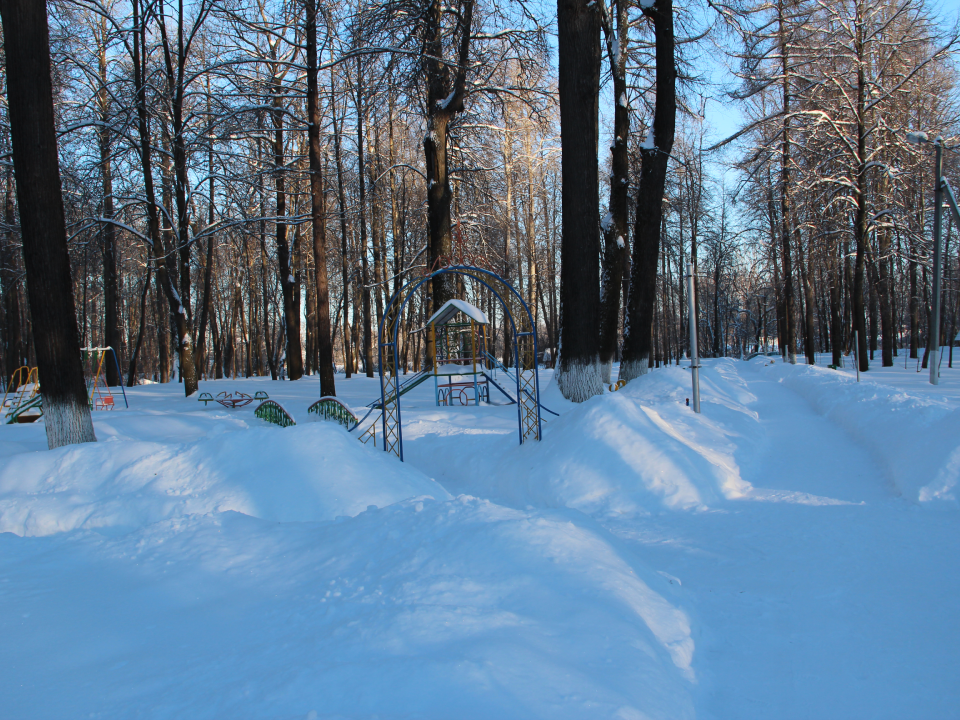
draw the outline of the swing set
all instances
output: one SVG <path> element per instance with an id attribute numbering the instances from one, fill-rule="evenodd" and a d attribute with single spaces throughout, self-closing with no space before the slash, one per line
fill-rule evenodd
<path id="1" fill-rule="evenodd" d="M 115 399 L 112 391 L 106 381 L 104 364 L 108 352 L 112 355 L 118 376 L 121 380 L 120 385 L 126 407 L 129 408 L 122 380 L 122 374 L 116 352 L 113 348 L 109 347 L 94 347 L 82 348 L 88 399 L 91 410 L 112 410 L 115 406 Z"/>

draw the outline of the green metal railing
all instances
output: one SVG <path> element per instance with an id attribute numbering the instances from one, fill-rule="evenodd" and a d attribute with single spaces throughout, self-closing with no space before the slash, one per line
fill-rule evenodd
<path id="1" fill-rule="evenodd" d="M 281 427 L 286 427 L 296 425 L 295 421 L 289 413 L 278 403 L 272 400 L 266 400 L 257 407 L 254 412 L 255 416 L 266 421 Z"/>
<path id="2" fill-rule="evenodd" d="M 42 401 L 42 397 L 38 394 L 20 406 L 11 411 L 7 416 L 6 424 L 14 424 L 24 422 L 32 422 L 40 418 L 43 414 Z"/>
<path id="3" fill-rule="evenodd" d="M 332 420 L 339 423 L 349 430 L 353 429 L 357 425 L 359 421 L 352 411 L 337 398 L 330 396 L 324 396 L 314 403 L 308 409 L 308 413 L 316 414 L 321 418 L 327 420 Z"/>

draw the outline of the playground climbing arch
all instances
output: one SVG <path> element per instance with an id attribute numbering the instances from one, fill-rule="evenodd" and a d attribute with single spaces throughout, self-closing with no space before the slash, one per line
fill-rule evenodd
<path id="1" fill-rule="evenodd" d="M 541 439 L 542 427 L 537 359 L 538 355 L 536 329 L 530 309 L 517 290 L 500 276 L 488 270 L 468 265 L 454 265 L 437 270 L 405 284 L 392 296 L 385 309 L 378 331 L 379 372 L 381 391 L 380 399 L 383 449 L 403 460 L 403 446 L 401 398 L 405 391 L 400 379 L 402 370 L 399 358 L 399 336 L 404 312 L 410 300 L 423 285 L 439 275 L 452 274 L 471 280 L 487 288 L 501 305 L 512 333 L 513 369 L 501 367 L 515 386 L 519 443 Z M 488 361 L 499 364 L 491 354 Z"/>

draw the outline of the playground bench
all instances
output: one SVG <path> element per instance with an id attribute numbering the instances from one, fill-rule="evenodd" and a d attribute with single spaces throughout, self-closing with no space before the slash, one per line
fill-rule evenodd
<path id="1" fill-rule="evenodd" d="M 439 402 L 446 406 L 450 406 L 455 397 L 459 404 L 465 406 L 471 404 L 474 399 L 473 395 L 475 388 L 475 384 L 472 380 L 462 382 L 452 382 L 438 385 L 439 398 Z M 488 392 L 485 380 L 479 380 L 476 387 L 479 392 L 481 401 L 485 401 L 488 396 Z"/>

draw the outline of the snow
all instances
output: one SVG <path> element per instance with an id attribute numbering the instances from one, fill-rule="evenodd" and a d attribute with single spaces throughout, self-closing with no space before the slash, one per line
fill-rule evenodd
<path id="1" fill-rule="evenodd" d="M 447 109 L 453 100 L 456 94 L 456 88 L 450 92 L 450 93 L 446 98 L 440 101 L 437 101 L 438 108 L 443 109 Z"/>
<path id="2" fill-rule="evenodd" d="M 605 232 L 609 231 L 613 224 L 613 216 L 611 211 L 608 211 L 601 220 L 601 229 Z"/>
<path id="3" fill-rule="evenodd" d="M 651 127 L 648 132 L 640 147 L 643 149 L 649 150 L 656 149 L 656 146 L 654 137 L 653 128 Z"/>
<path id="4" fill-rule="evenodd" d="M 417 495 L 449 496 L 442 488 L 407 466 L 389 462 L 385 455 L 359 444 L 339 426 L 332 423 L 313 423 L 289 428 L 253 427 L 243 432 L 219 432 L 186 442 L 160 443 L 108 435 L 107 442 L 70 446 L 46 453 L 22 453 L 11 456 L 0 468 L 0 531 L 30 536 L 93 528 L 130 529 L 184 515 L 232 511 L 279 522 L 333 520 L 339 515 L 356 515 L 371 504 L 383 506 Z"/>
<path id="5" fill-rule="evenodd" d="M 489 320 L 486 314 L 479 308 L 465 301 L 457 299 L 450 299 L 429 318 L 427 325 L 431 323 L 436 322 L 443 324 L 458 312 L 462 312 L 469 318 L 481 324 L 489 324 Z"/>
<path id="6" fill-rule="evenodd" d="M 437 366 L 435 374 L 439 376 L 469 376 L 470 381 L 473 381 L 473 365 L 459 365 L 450 363 Z M 482 370 L 483 368 L 481 364 L 477 370 Z"/>
<path id="7" fill-rule="evenodd" d="M 960 593 L 957 479 L 960 474 L 960 371 L 944 367 L 936 389 L 909 365 L 856 374 L 757 358 L 749 362 L 704 359 L 701 374 L 702 415 L 685 406 L 691 377 L 684 367 L 663 367 L 578 405 L 564 400 L 547 370 L 541 374 L 541 401 L 561 416 L 544 414 L 544 440 L 517 445 L 517 406 L 435 407 L 431 382 L 402 397 L 406 464 L 362 443 L 334 422 L 311 422 L 305 408 L 320 396 L 317 379 L 200 381 L 203 392 L 264 390 L 298 417 L 299 425 L 281 430 L 253 417 L 253 407 L 230 410 L 184 398 L 178 384 L 150 384 L 129 390 L 131 408 L 93 414 L 98 443 L 46 451 L 43 425 L 0 426 L 0 692 L 6 717 L 197 718 L 735 718 L 950 717 L 960 701 L 960 610 L 952 599 Z M 337 376 L 339 398 L 356 409 L 380 394 L 378 379 Z"/>
<path id="8" fill-rule="evenodd" d="M 627 99 L 625 93 L 621 93 L 618 100 L 618 103 L 621 107 L 626 108 L 628 107 Z"/>

